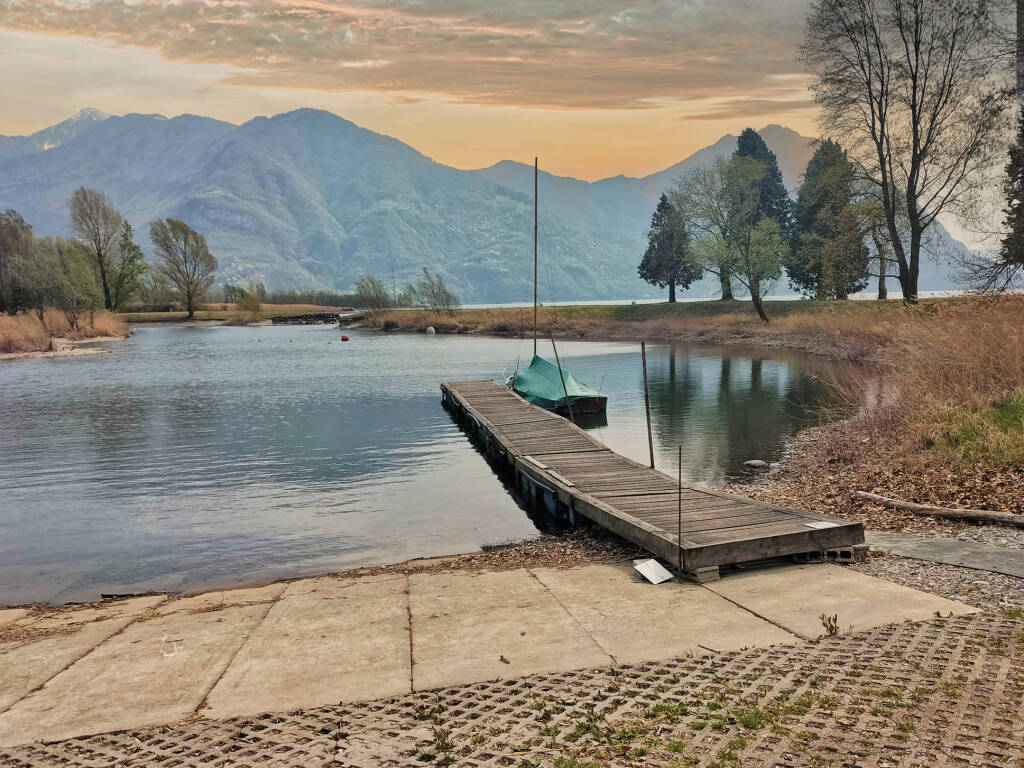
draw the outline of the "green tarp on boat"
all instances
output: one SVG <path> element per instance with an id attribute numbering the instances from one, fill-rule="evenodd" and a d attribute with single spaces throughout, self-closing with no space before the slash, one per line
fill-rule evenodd
<path id="1" fill-rule="evenodd" d="M 593 412 L 603 410 L 606 398 L 600 395 L 598 391 L 577 381 L 573 375 L 565 368 L 561 368 L 561 377 L 557 366 L 538 356 L 534 356 L 529 367 L 514 374 L 510 383 L 514 391 L 533 404 L 555 412 L 566 408 L 566 392 L 570 406 L 576 408 L 579 403 L 580 410 Z"/>

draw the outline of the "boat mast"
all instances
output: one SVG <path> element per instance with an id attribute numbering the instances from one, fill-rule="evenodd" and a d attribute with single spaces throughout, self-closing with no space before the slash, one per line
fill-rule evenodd
<path id="1" fill-rule="evenodd" d="M 537 356 L 538 302 L 538 159 L 535 155 L 534 178 L 534 273 L 533 333 L 533 355 Z"/>

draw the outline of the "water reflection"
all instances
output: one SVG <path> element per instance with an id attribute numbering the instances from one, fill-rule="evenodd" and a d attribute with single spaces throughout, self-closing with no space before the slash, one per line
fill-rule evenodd
<path id="1" fill-rule="evenodd" d="M 829 380 L 843 375 L 844 367 L 797 356 L 766 356 L 743 350 L 705 348 L 688 345 L 648 345 L 648 375 L 652 425 L 657 467 L 676 473 L 678 445 L 683 447 L 683 477 L 689 481 L 717 482 L 749 473 L 743 462 L 752 459 L 771 461 L 780 458 L 797 430 L 820 421 L 823 405 L 830 404 Z M 608 425 L 588 425 L 608 446 L 644 463 L 648 458 L 644 420 L 642 371 L 638 350 L 634 355 L 623 354 L 617 366 L 623 375 L 614 375 L 607 384 L 610 397 Z M 582 359 L 572 361 L 572 368 L 593 376 L 602 361 Z"/>
<path id="2" fill-rule="evenodd" d="M 163 328 L 143 328 L 130 340 L 110 345 L 110 355 L 0 365 L 0 543 L 0 603 L 87 600 L 106 592 L 210 588 L 475 549 L 483 545 L 534 536 L 551 523 L 527 514 L 440 406 L 440 381 L 491 378 L 530 353 L 529 340 L 358 334 L 344 345 L 333 328 Z M 687 479 L 717 480 L 737 473 L 747 458 L 776 459 L 797 429 L 811 421 L 825 391 L 816 377 L 819 365 L 807 359 L 664 345 L 649 347 L 652 418 L 658 466 L 674 473 L 677 444 L 685 447 Z M 608 415 L 582 424 L 613 449 L 647 463 L 647 445 L 639 351 L 632 343 L 563 342 L 558 348 L 569 368 L 610 395 Z"/>

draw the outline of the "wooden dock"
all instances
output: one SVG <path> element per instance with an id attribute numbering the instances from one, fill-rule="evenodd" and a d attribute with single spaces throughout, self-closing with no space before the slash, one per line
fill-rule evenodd
<path id="1" fill-rule="evenodd" d="M 865 550 L 863 524 L 837 520 L 751 500 L 692 484 L 682 485 L 682 522 L 680 539 L 678 510 L 680 487 L 676 479 L 617 454 L 566 419 L 531 404 L 512 391 L 492 381 L 450 382 L 441 385 L 443 403 L 485 450 L 492 462 L 514 473 L 517 487 L 535 504 L 573 521 L 579 514 L 674 565 L 681 559 L 684 574 L 698 581 L 716 580 L 721 566 L 792 555 L 829 556 L 852 559 Z"/>

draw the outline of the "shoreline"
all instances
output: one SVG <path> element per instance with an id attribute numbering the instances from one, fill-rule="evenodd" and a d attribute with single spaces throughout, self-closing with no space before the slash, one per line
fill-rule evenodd
<path id="1" fill-rule="evenodd" d="M 90 601 L 59 603 L 34 602 L 15 604 L 0 603 L 0 611 L 26 611 L 28 615 L 116 604 L 119 600 L 160 595 L 173 599 L 191 598 L 207 594 L 259 588 L 323 578 L 355 578 L 371 576 L 401 575 L 476 570 L 497 572 L 536 567 L 571 568 L 585 565 L 624 562 L 640 552 L 634 545 L 595 525 L 585 525 L 561 534 L 541 534 L 536 538 L 482 546 L 481 550 L 419 557 L 401 561 L 374 565 L 356 565 L 352 567 L 280 578 L 243 581 L 227 585 L 209 585 L 179 591 L 165 590 L 152 590 Z"/>
<path id="2" fill-rule="evenodd" d="M 632 329 L 608 327 L 600 327 L 586 330 L 557 330 L 538 335 L 542 340 L 554 336 L 556 340 L 599 342 L 644 342 L 660 344 L 679 344 L 712 349 L 716 348 L 740 351 L 774 351 L 800 353 L 838 362 L 869 366 L 874 363 L 877 351 L 854 344 L 843 344 L 841 339 L 824 338 L 819 334 L 800 336 L 773 336 L 752 334 L 740 331 L 720 331 L 696 330 L 682 333 L 675 331 L 636 332 Z M 520 331 L 503 331 L 488 329 L 475 328 L 467 330 L 449 331 L 436 330 L 436 334 L 511 339 L 529 339 L 531 335 Z M 385 334 L 399 333 L 413 335 L 422 335 L 425 329 L 407 328 L 390 329 L 368 323 L 354 323 L 341 326 L 343 330 L 359 330 Z"/>
<path id="3" fill-rule="evenodd" d="M 93 344 L 125 340 L 128 336 L 105 335 L 101 336 L 76 339 L 62 337 L 54 337 L 51 342 L 55 348 L 47 351 L 33 351 L 0 353 L 0 362 L 35 359 L 45 359 L 80 356 L 105 353 L 109 350 L 87 346 Z"/>
<path id="4" fill-rule="evenodd" d="M 726 490 L 757 500 L 813 511 L 838 519 L 862 521 L 867 529 L 928 537 L 971 541 L 1024 551 L 1024 529 L 989 523 L 982 524 L 916 515 L 908 511 L 892 509 L 856 496 L 856 492 L 862 490 L 913 502 L 949 507 L 980 508 L 1024 515 L 1024 500 L 1017 490 L 1024 485 L 1024 469 L 979 467 L 952 468 L 930 466 L 927 456 L 908 466 L 901 463 L 890 446 L 872 443 L 855 416 L 827 424 L 805 428 L 797 434 L 787 455 L 768 470 L 746 481 L 726 483 Z"/>
<path id="5" fill-rule="evenodd" d="M 948 299 L 926 299 L 911 307 L 897 301 L 869 302 L 820 302 L 807 300 L 775 302 L 771 323 L 760 322 L 748 301 L 719 301 L 613 305 L 540 306 L 538 314 L 538 336 L 580 340 L 672 342 L 749 349 L 785 349 L 842 362 L 876 365 L 899 338 L 903 324 L 913 325 L 930 315 L 954 312 L 979 300 L 975 297 Z M 530 338 L 533 333 L 532 312 L 522 308 L 462 309 L 446 315 L 420 310 L 386 310 L 354 314 L 339 325 L 343 329 L 362 329 L 389 332 L 425 333 L 428 327 L 443 335 L 477 335 L 502 338 Z"/>

